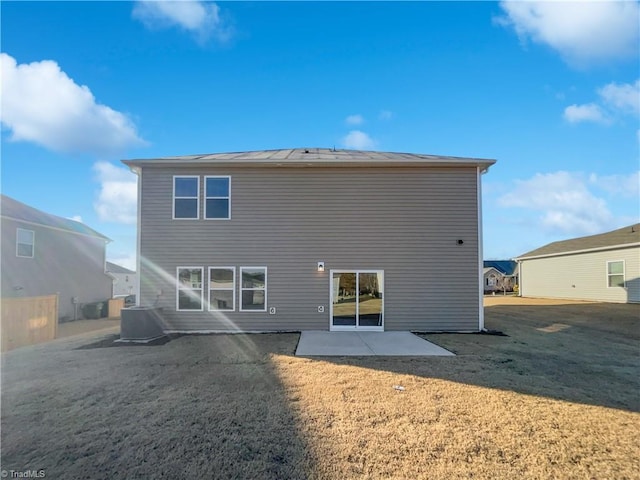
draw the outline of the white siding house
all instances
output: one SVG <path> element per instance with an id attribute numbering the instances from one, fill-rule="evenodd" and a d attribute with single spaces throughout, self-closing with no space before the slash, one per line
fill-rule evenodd
<path id="1" fill-rule="evenodd" d="M 106 272 L 113 277 L 113 297 L 120 297 L 137 294 L 137 289 L 138 281 L 136 272 L 116 264 L 106 261 Z"/>
<path id="2" fill-rule="evenodd" d="M 640 302 L 640 223 L 602 234 L 555 242 L 522 255 L 515 259 L 519 262 L 520 296 L 533 297 L 574 299 L 624 303 Z"/>

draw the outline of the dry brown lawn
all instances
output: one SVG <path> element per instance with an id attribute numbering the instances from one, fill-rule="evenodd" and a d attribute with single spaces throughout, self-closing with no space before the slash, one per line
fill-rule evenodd
<path id="1" fill-rule="evenodd" d="M 2 468 L 6 470 L 44 469 L 48 478 L 232 478 L 284 479 L 331 478 L 455 479 L 460 478 L 639 479 L 640 417 L 639 305 L 619 305 L 493 297 L 487 299 L 486 326 L 509 336 L 438 334 L 424 337 L 457 353 L 456 357 L 375 357 L 299 358 L 294 355 L 298 334 L 182 337 L 158 347 L 74 349 L 92 342 L 86 340 L 20 349 L 2 356 Z"/>

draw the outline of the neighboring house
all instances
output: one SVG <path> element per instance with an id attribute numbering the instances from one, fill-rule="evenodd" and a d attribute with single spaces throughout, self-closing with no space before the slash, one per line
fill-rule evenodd
<path id="1" fill-rule="evenodd" d="M 105 272 L 105 255 L 108 238 L 79 222 L 49 214 L 28 206 L 2 194 L 0 198 L 1 232 L 1 294 L 3 298 L 40 296 L 58 294 L 58 314 L 61 319 L 68 320 L 82 317 L 81 308 L 83 304 L 111 299 L 112 280 Z"/>
<path id="2" fill-rule="evenodd" d="M 112 295 L 114 298 L 123 296 L 136 295 L 138 282 L 136 272 L 116 264 L 106 261 L 106 272 L 113 277 L 113 291 Z"/>
<path id="3" fill-rule="evenodd" d="M 481 176 L 496 161 L 492 160 L 395 153 L 321 149 L 291 149 L 188 156 L 124 161 L 139 177 L 138 187 L 140 304 L 162 307 L 167 332 L 350 330 L 475 331 L 483 328 L 482 277 Z"/>
<path id="4" fill-rule="evenodd" d="M 518 283 L 517 270 L 517 262 L 510 260 L 485 260 L 483 263 L 484 289 L 485 293 L 501 291 L 502 292 L 512 292 Z"/>
<path id="5" fill-rule="evenodd" d="M 524 254 L 515 259 L 519 262 L 520 292 L 521 296 L 589 300 L 611 302 L 640 302 L 640 223 L 602 234 L 555 242 Z"/>

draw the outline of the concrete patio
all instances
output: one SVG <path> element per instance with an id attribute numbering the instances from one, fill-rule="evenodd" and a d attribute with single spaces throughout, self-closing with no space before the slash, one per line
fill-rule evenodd
<path id="1" fill-rule="evenodd" d="M 453 356 L 453 353 L 409 332 L 339 332 L 317 331 L 302 331 L 296 351 L 296 356 Z"/>

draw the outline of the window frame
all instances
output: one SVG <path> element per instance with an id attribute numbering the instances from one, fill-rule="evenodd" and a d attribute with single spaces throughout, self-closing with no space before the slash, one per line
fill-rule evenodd
<path id="1" fill-rule="evenodd" d="M 204 198 L 204 220 L 230 220 L 232 207 L 231 202 L 231 192 L 232 188 L 230 175 L 205 175 L 204 178 L 204 190 L 203 194 Z M 223 178 L 228 179 L 228 193 L 226 197 L 212 196 L 211 197 L 207 195 L 207 180 L 211 178 L 214 179 L 219 178 Z M 207 200 L 210 199 L 226 199 L 228 202 L 228 206 L 227 217 L 208 217 L 207 210 Z"/>
<path id="2" fill-rule="evenodd" d="M 172 208 L 172 220 L 199 220 L 200 216 L 200 195 L 201 191 L 200 184 L 200 175 L 173 175 Z M 180 179 L 196 179 L 197 189 L 196 197 L 190 196 L 186 197 L 184 196 L 176 197 L 176 179 Z M 176 200 L 181 199 L 189 199 L 193 200 L 195 197 L 196 201 L 196 217 L 176 217 Z"/>
<path id="3" fill-rule="evenodd" d="M 176 269 L 176 311 L 183 312 L 200 312 L 204 311 L 204 272 L 205 268 L 202 266 L 177 266 Z M 179 296 L 181 290 L 199 290 L 195 288 L 181 288 L 180 279 L 180 269 L 200 270 L 201 272 L 200 300 L 200 309 L 181 309 L 180 306 L 180 294 Z"/>
<path id="4" fill-rule="evenodd" d="M 209 266 L 207 272 L 208 270 L 208 299 L 207 297 L 208 309 L 209 311 L 220 312 L 230 312 L 235 311 L 236 303 L 236 266 Z M 211 270 L 230 270 L 233 272 L 232 287 L 230 288 L 211 288 Z M 232 307 L 229 309 L 224 309 L 212 308 L 211 301 L 211 291 L 228 291 L 230 290 L 232 291 Z"/>
<path id="5" fill-rule="evenodd" d="M 16 233 L 16 257 L 23 258 L 34 258 L 35 250 L 35 231 L 18 227 L 17 226 Z M 20 241 L 19 236 L 19 231 L 27 232 L 31 233 L 31 243 L 29 244 Z M 31 249 L 31 255 L 21 255 L 19 247 L 21 245 L 30 245 Z"/>
<path id="6" fill-rule="evenodd" d="M 626 288 L 626 269 L 625 260 L 607 260 L 606 263 L 606 282 L 607 288 Z M 609 270 L 609 265 L 615 263 L 622 263 L 622 273 L 618 273 L 612 274 Z M 610 279 L 614 276 L 620 276 L 621 274 L 623 282 L 622 286 L 615 285 L 611 285 Z"/>
<path id="7" fill-rule="evenodd" d="M 267 299 L 268 299 L 267 293 L 268 291 L 268 268 L 265 266 L 240 266 L 239 283 L 239 294 L 240 298 L 239 303 L 239 311 L 244 312 L 254 312 L 263 313 L 267 311 L 268 307 Z M 242 278 L 243 280 L 243 271 L 249 269 L 263 269 L 265 278 L 264 284 L 264 288 L 247 288 L 243 287 Z M 243 308 L 243 291 L 264 291 L 264 308 L 260 310 L 254 309 L 247 309 Z"/>

